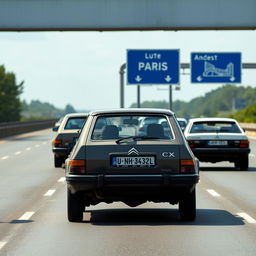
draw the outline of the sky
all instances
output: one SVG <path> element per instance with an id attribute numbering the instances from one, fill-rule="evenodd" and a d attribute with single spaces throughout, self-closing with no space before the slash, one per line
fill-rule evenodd
<path id="1" fill-rule="evenodd" d="M 120 108 L 120 83 L 119 70 L 121 65 L 126 62 L 126 55 L 127 49 L 180 49 L 180 62 L 189 64 L 191 52 L 242 52 L 242 62 L 256 62 L 256 31 L 146 31 L 142 32 L 131 31 L 129 32 L 0 32 L 0 65 L 4 65 L 8 72 L 14 72 L 18 83 L 24 80 L 24 91 L 21 96 L 21 100 L 26 100 L 29 104 L 30 100 L 39 100 L 43 102 L 48 102 L 59 108 L 63 108 L 70 103 L 75 109 L 82 110 Z M 189 101 L 196 97 L 206 95 L 204 94 L 223 85 L 219 84 L 190 84 L 190 70 L 186 70 L 186 74 L 180 74 L 180 90 L 173 90 L 173 100 L 180 100 Z M 145 86 L 141 86 L 141 102 L 148 100 L 169 100 L 168 86 Z M 256 87 L 256 70 L 242 70 L 242 83 L 236 86 L 249 86 Z M 125 85 L 125 108 L 137 101 L 137 90 L 135 85 Z"/>

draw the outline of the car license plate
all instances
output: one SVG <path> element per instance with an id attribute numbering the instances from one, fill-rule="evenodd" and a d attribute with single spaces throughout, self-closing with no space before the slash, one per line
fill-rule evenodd
<path id="1" fill-rule="evenodd" d="M 112 158 L 112 166 L 115 167 L 154 167 L 155 165 L 155 157 L 153 156 L 143 156 L 133 157 L 119 156 L 115 156 L 113 157 Z"/>
<path id="2" fill-rule="evenodd" d="M 208 141 L 208 145 L 211 146 L 224 146 L 228 145 L 228 142 L 226 141 L 216 140 L 212 140 L 214 141 Z"/>

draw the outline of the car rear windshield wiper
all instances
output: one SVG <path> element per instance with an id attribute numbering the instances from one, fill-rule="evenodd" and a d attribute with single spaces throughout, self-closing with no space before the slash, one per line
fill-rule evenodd
<path id="1" fill-rule="evenodd" d="M 147 140 L 156 139 L 160 139 L 160 137 L 144 136 L 131 136 L 127 137 L 116 140 L 116 143 L 119 144 L 124 141 L 129 140 L 137 141 L 140 140 Z"/>

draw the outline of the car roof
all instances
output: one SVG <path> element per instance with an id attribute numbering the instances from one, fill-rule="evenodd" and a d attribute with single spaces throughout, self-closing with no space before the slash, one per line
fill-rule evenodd
<path id="1" fill-rule="evenodd" d="M 88 113 L 68 113 L 70 114 L 66 114 L 65 117 L 65 118 L 74 117 L 80 117 L 81 116 L 82 117 L 87 116 L 90 114 Z"/>
<path id="2" fill-rule="evenodd" d="M 193 118 L 188 121 L 191 122 L 206 122 L 210 121 L 208 122 L 212 121 L 219 122 L 217 121 L 224 122 L 238 122 L 234 119 L 230 118 L 223 118 L 213 117 L 210 117 L 206 118 Z"/>
<path id="3" fill-rule="evenodd" d="M 183 121 L 187 122 L 188 121 L 184 118 L 177 118 L 178 121 Z"/>
<path id="4" fill-rule="evenodd" d="M 90 115 L 94 116 L 99 115 L 118 114 L 139 114 L 162 114 L 170 116 L 172 116 L 175 114 L 171 111 L 166 109 L 162 109 L 144 108 L 125 108 L 121 109 L 117 109 L 103 110 L 99 110 L 90 112 Z"/>

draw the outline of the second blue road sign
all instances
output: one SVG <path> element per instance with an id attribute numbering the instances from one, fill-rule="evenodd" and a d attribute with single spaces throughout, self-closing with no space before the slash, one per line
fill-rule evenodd
<path id="1" fill-rule="evenodd" d="M 179 84 L 179 75 L 180 65 L 179 54 L 179 50 L 156 50 L 152 49 L 148 50 L 136 50 L 127 50 L 127 84 L 141 84 L 139 85 L 147 84 Z"/>
<path id="2" fill-rule="evenodd" d="M 241 53 L 237 52 L 195 52 L 191 54 L 191 82 L 194 83 L 241 83 L 241 74 L 242 66 L 241 57 Z"/>

